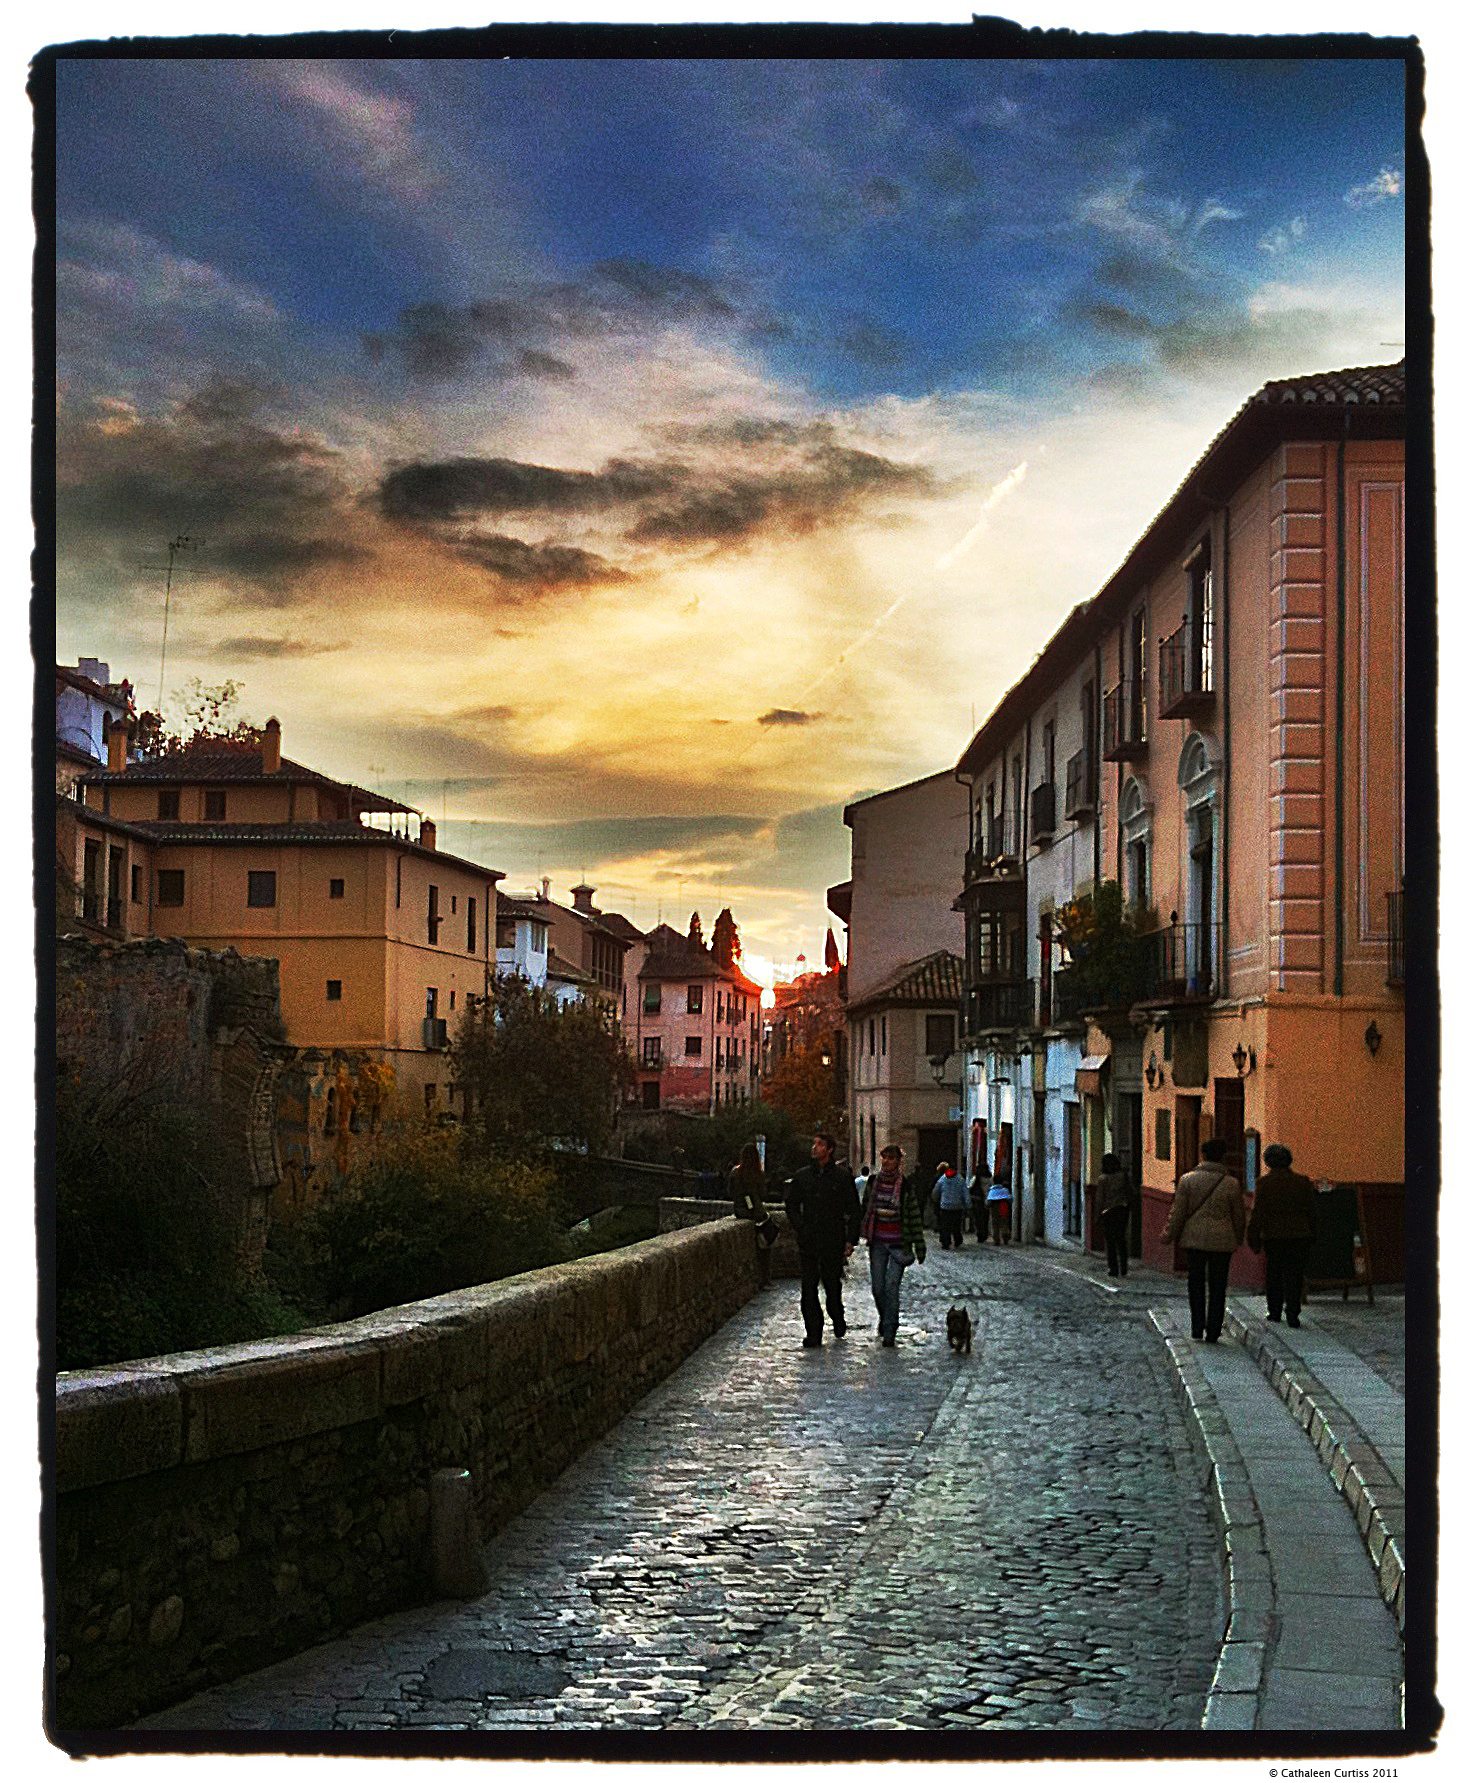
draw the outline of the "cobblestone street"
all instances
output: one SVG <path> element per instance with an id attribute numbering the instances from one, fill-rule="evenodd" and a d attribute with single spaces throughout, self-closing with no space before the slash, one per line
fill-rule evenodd
<path id="1" fill-rule="evenodd" d="M 1138 1294 L 1110 1294 L 1036 1253 L 968 1246 L 907 1272 L 899 1346 L 881 1349 L 860 1256 L 845 1285 L 850 1336 L 803 1351 L 795 1282 L 779 1282 L 758 1297 L 488 1546 L 491 1590 L 477 1601 L 410 1610 L 152 1717 L 141 1726 L 175 1730 L 600 1729 L 1198 1729 L 1223 1635 L 1222 1573 L 1204 1463 L 1191 1444 L 1165 1352 Z M 972 1356 L 955 1357 L 944 1340 L 945 1311 L 956 1300 L 969 1306 L 975 1327 Z"/>

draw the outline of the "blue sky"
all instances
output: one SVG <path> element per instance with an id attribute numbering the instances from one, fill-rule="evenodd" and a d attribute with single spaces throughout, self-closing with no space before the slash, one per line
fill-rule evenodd
<path id="1" fill-rule="evenodd" d="M 1222 423 L 1266 378 L 1400 357 L 1403 335 L 1403 65 L 1380 61 L 161 62 L 67 62 L 58 69 L 58 654 L 104 656 L 152 699 L 158 689 L 163 540 L 183 530 L 205 540 L 171 616 L 166 689 L 234 676 L 250 717 L 281 716 L 289 755 L 399 793 L 449 824 L 448 844 L 504 870 L 514 891 L 545 871 L 563 888 L 582 873 L 638 922 L 731 903 L 752 949 L 783 961 L 822 945 L 824 885 L 846 875 L 845 800 L 946 767 L 1071 605 L 1099 587 Z"/>

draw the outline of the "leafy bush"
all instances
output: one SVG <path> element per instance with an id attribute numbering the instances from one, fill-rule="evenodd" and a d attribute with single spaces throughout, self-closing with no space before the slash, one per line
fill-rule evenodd
<path id="1" fill-rule="evenodd" d="M 295 1309 L 243 1268 L 230 1206 L 209 1174 L 210 1139 L 199 1120 L 134 1085 L 83 1086 L 64 1078 L 57 1097 L 56 1217 L 56 1327 L 58 1368 L 77 1369 L 299 1329 L 302 1321 Z"/>
<path id="2" fill-rule="evenodd" d="M 474 1153 L 456 1132 L 431 1127 L 391 1131 L 365 1150 L 343 1178 L 302 1217 L 299 1240 L 327 1317 L 346 1318 L 456 1290 L 564 1260 L 570 1248 L 558 1221 L 549 1169 Z"/>

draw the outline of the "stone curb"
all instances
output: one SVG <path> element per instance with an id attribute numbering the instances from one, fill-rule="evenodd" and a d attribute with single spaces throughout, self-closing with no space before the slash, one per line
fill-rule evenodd
<path id="1" fill-rule="evenodd" d="M 1223 1534 L 1223 1568 L 1227 1613 L 1216 1667 L 1200 1725 L 1206 1731 L 1247 1731 L 1256 1728 L 1261 1686 L 1276 1627 L 1274 1583 L 1261 1515 L 1238 1447 L 1188 1340 L 1173 1332 L 1160 1309 L 1150 1309 L 1148 1317 L 1163 1340 L 1173 1367 L 1175 1384 L 1189 1417 L 1189 1428 L 1209 1469 L 1216 1518 Z"/>
<path id="2" fill-rule="evenodd" d="M 1228 1333 L 1244 1346 L 1307 1435 L 1355 1517 L 1377 1577 L 1380 1594 L 1396 1616 L 1401 1636 L 1405 1627 L 1404 1592 L 1404 1493 L 1355 1419 L 1301 1358 L 1278 1345 L 1271 1334 L 1249 1323 L 1231 1307 L 1226 1309 L 1225 1324 Z"/>

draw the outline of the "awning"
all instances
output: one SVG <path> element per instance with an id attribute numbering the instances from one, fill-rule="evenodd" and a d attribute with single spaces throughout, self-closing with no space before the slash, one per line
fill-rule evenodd
<path id="1" fill-rule="evenodd" d="M 1075 1080 L 1077 1091 L 1082 1094 L 1099 1096 L 1102 1092 L 1102 1078 L 1110 1064 L 1110 1055 L 1087 1055 L 1077 1068 Z"/>

